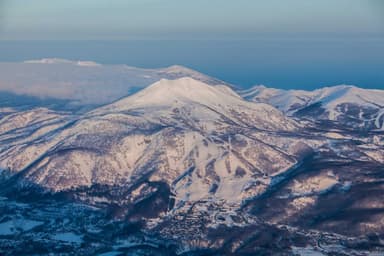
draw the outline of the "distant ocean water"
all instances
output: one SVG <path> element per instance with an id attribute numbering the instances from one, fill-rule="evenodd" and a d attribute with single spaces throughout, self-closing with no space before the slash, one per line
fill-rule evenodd
<path id="1" fill-rule="evenodd" d="M 137 40 L 121 41 L 0 41 L 0 62 L 16 62 L 25 60 L 55 57 L 76 60 L 90 60 L 105 64 L 125 64 L 138 67 L 151 68 L 165 67 L 176 64 L 183 65 L 234 84 L 245 88 L 257 84 L 263 84 L 270 87 L 289 89 L 314 89 L 325 86 L 340 84 L 351 84 L 366 88 L 373 88 L 384 89 L 384 39 L 363 39 L 359 40 L 337 39 L 262 39 L 258 40 Z"/>

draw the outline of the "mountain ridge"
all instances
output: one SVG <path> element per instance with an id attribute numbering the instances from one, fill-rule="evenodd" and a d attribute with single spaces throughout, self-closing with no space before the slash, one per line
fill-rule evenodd
<path id="1" fill-rule="evenodd" d="M 349 126 L 352 128 L 363 130 L 384 129 L 384 119 L 383 115 L 384 107 L 384 90 L 372 89 L 364 89 L 350 85 L 338 85 L 340 86 L 326 87 L 312 91 L 296 90 L 286 90 L 270 88 L 263 86 L 256 86 L 250 89 L 239 92 L 246 100 L 271 104 L 285 113 L 289 116 L 297 116 L 306 117 L 315 121 L 331 121 L 339 124 L 343 126 Z"/>

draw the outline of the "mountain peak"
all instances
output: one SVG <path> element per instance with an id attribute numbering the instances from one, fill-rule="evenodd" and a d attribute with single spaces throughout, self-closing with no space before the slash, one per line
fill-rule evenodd
<path id="1" fill-rule="evenodd" d="M 214 85 L 224 85 L 231 86 L 231 85 L 219 79 L 211 77 L 207 75 L 193 69 L 180 65 L 173 65 L 159 70 L 168 74 L 168 78 L 173 79 L 177 79 L 185 77 L 190 77 L 203 82 L 207 84 Z"/>
<path id="2" fill-rule="evenodd" d="M 122 99 L 114 103 L 98 109 L 90 113 L 92 115 L 104 115 L 110 113 L 117 113 L 132 112 L 136 115 L 145 115 L 146 119 L 158 120 L 161 119 L 172 120 L 175 111 L 177 112 L 183 109 L 188 116 L 194 120 L 207 120 L 221 122 L 225 119 L 237 123 L 255 124 L 255 127 L 272 129 L 285 130 L 294 129 L 296 125 L 293 121 L 286 119 L 283 114 L 271 105 L 260 103 L 255 104 L 244 100 L 230 88 L 224 85 L 210 85 L 190 77 L 184 77 L 174 80 L 162 79 L 146 88 L 131 96 Z"/>
<path id="3" fill-rule="evenodd" d="M 188 72 L 192 72 L 196 73 L 198 72 L 194 70 L 184 66 L 180 65 L 174 65 L 164 68 L 165 71 L 166 69 L 166 71 L 171 73 L 172 72 L 176 73 L 179 72 L 183 72 L 187 71 Z"/>
<path id="4" fill-rule="evenodd" d="M 178 78 L 178 79 L 184 77 L 190 77 L 203 81 L 211 81 L 216 80 L 209 77 L 202 73 L 187 67 L 180 65 L 173 65 L 168 67 L 160 69 L 161 71 L 165 72 L 173 78 L 175 79 Z M 213 84 L 217 84 L 217 80 L 216 82 Z"/>
<path id="5" fill-rule="evenodd" d="M 190 77 L 183 77 L 174 80 L 166 79 L 162 79 L 133 95 L 123 99 L 113 104 L 112 103 L 113 108 L 124 108 L 161 106 L 171 106 L 178 102 L 179 103 L 196 103 L 210 106 L 223 104 L 227 106 L 227 102 L 242 101 L 241 97 L 229 88 L 226 86 L 216 86 L 205 83 Z"/>
<path id="6" fill-rule="evenodd" d="M 313 91 L 295 90 L 282 90 L 270 88 L 256 87 L 240 92 L 244 99 L 254 102 L 262 102 L 270 104 L 289 115 L 293 115 L 299 113 L 314 113 L 313 118 L 317 120 L 329 120 L 349 123 L 355 125 L 355 127 L 363 129 L 381 128 L 383 125 L 384 90 L 365 89 L 352 85 L 347 85 L 343 84 L 334 86 L 320 88 Z M 323 114 L 318 114 L 323 111 Z M 317 109 L 317 113 L 314 109 Z"/>

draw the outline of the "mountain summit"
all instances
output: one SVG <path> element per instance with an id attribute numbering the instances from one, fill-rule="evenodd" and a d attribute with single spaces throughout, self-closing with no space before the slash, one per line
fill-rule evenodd
<path id="1" fill-rule="evenodd" d="M 185 77 L 173 80 L 167 79 L 163 79 L 147 87 L 136 94 L 117 103 L 110 105 L 115 107 L 125 105 L 131 107 L 132 104 L 137 106 L 154 105 L 171 105 L 178 101 L 185 103 L 197 103 L 211 106 L 221 104 L 228 105 L 235 103 L 243 102 L 242 98 L 229 88 L 223 85 L 212 86 L 190 77 Z"/>

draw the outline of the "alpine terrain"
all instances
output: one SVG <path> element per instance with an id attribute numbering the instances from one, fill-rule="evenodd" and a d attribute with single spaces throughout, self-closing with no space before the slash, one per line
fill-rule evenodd
<path id="1" fill-rule="evenodd" d="M 70 90 L 62 105 L 42 104 L 41 97 L 28 104 L 1 103 L 0 112 L 0 255 L 21 255 L 53 253 L 91 255 L 369 255 L 382 255 L 384 251 L 384 203 L 382 196 L 384 189 L 384 91 L 363 89 L 344 85 L 309 91 L 288 91 L 257 86 L 246 90 L 239 90 L 230 85 L 192 70 L 179 66 L 158 70 L 135 69 L 124 66 L 103 66 L 96 63 L 46 59 L 20 64 L 32 75 L 45 69 L 62 69 L 75 80 L 87 81 L 83 72 L 119 78 L 115 92 L 104 95 L 95 95 L 84 82 L 74 92 Z M 53 90 L 48 96 L 54 100 L 56 94 Z M 57 88 L 69 88 L 59 82 Z M 13 90 L 12 95 L 26 93 Z M 17 64 L 0 64 L 5 67 Z"/>

